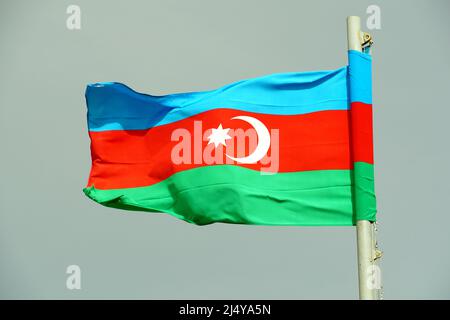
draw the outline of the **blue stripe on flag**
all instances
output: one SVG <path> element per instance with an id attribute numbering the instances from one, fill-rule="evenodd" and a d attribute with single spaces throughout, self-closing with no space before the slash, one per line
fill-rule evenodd
<path id="1" fill-rule="evenodd" d="M 347 86 L 347 66 L 333 71 L 326 71 L 276 74 L 245 80 L 230 84 L 215 90 L 205 92 L 181 93 L 162 96 L 154 96 L 135 92 L 124 84 L 112 82 L 89 84 L 86 90 L 86 97 L 88 108 L 88 126 L 90 131 L 123 130 L 132 130 L 145 129 L 178 121 L 209 110 L 225 108 L 240 110 L 257 113 L 281 115 L 295 115 L 327 110 L 345 110 L 349 109 Z"/>

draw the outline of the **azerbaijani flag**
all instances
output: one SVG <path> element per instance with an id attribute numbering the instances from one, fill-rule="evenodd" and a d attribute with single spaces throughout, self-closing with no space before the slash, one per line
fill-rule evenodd
<path id="1" fill-rule="evenodd" d="M 106 206 L 120 209 L 167 213 L 189 222 L 201 225 L 218 222 L 267 225 L 355 225 L 357 220 L 376 220 L 373 161 L 371 75 L 371 57 L 365 53 L 349 50 L 349 65 L 332 71 L 275 74 L 236 82 L 212 91 L 155 96 L 139 93 L 120 83 L 97 83 L 89 85 L 86 90 L 89 134 L 91 141 L 92 166 L 85 194 L 94 201 Z"/>

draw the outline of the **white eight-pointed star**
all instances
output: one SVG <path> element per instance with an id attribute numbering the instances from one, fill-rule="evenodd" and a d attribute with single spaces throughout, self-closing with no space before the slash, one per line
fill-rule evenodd
<path id="1" fill-rule="evenodd" d="M 214 143 L 215 147 L 216 147 L 220 144 L 226 146 L 226 144 L 225 140 L 230 139 L 232 138 L 228 135 L 229 128 L 224 129 L 220 123 L 217 129 L 212 128 L 212 133 L 208 136 L 208 140 L 209 140 L 208 144 Z"/>

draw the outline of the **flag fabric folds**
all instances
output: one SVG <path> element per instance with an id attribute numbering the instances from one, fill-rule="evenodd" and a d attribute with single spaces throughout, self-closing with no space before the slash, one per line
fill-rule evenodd
<path id="1" fill-rule="evenodd" d="M 88 182 L 83 191 L 91 199 L 105 206 L 129 210 L 167 213 L 189 222 L 201 225 L 218 222 L 267 225 L 355 225 L 357 220 L 376 220 L 376 207 L 374 184 L 372 129 L 371 61 L 370 55 L 349 50 L 349 65 L 333 71 L 276 74 L 237 82 L 212 91 L 155 96 L 139 93 L 120 83 L 96 83 L 87 86 L 86 95 L 92 164 Z"/>

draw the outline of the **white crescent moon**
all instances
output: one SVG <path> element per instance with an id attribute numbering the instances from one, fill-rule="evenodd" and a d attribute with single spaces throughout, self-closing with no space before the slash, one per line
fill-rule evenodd
<path id="1" fill-rule="evenodd" d="M 246 157 L 242 157 L 238 158 L 232 157 L 226 154 L 227 157 L 237 162 L 246 164 L 250 164 L 255 163 L 262 159 L 266 154 L 269 149 L 271 141 L 269 132 L 265 125 L 262 122 L 255 118 L 247 116 L 238 116 L 231 118 L 234 119 L 242 120 L 253 126 L 257 134 L 258 140 L 258 144 L 253 153 L 252 153 Z"/>

